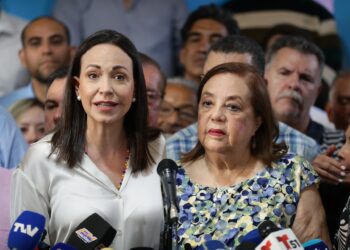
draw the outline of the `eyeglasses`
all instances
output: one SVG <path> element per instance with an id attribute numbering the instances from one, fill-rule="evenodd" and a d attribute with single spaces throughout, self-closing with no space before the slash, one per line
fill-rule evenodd
<path id="1" fill-rule="evenodd" d="M 158 91 L 150 89 L 147 89 L 147 93 L 146 91 L 147 97 L 149 102 L 153 102 L 160 101 L 161 97 L 161 95 Z"/>
<path id="2" fill-rule="evenodd" d="M 173 105 L 168 102 L 163 100 L 160 107 L 159 114 L 161 116 L 166 117 L 171 115 L 175 112 L 177 112 L 179 121 L 180 120 L 187 121 L 194 121 L 196 116 L 196 108 L 189 104 L 178 107 L 174 107 Z"/>

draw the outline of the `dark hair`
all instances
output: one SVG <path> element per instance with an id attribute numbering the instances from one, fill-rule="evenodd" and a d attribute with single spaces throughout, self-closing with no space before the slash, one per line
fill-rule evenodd
<path id="1" fill-rule="evenodd" d="M 160 75 L 160 89 L 162 98 L 164 97 L 166 85 L 166 79 L 165 75 L 161 69 L 160 65 L 152 58 L 149 56 L 140 52 L 139 51 L 140 60 L 142 65 L 153 65 L 158 71 Z"/>
<path id="2" fill-rule="evenodd" d="M 66 35 L 68 45 L 69 44 L 70 44 L 71 39 L 69 30 L 67 26 L 62 22 L 56 18 L 55 18 L 51 16 L 40 16 L 36 18 L 35 18 L 26 24 L 26 25 L 23 29 L 21 33 L 21 38 L 22 46 L 25 47 L 25 37 L 27 29 L 34 23 L 37 21 L 44 19 L 47 19 L 55 22 L 62 26 Z"/>
<path id="3" fill-rule="evenodd" d="M 225 26 L 227 31 L 229 35 L 235 34 L 239 34 L 239 28 L 237 23 L 232 14 L 228 11 L 217 6 L 213 4 L 209 4 L 211 5 L 206 5 L 202 6 L 195 10 L 196 11 L 191 12 L 181 30 L 182 44 L 185 44 L 188 38 L 189 33 L 194 23 L 199 20 L 204 19 L 211 19 L 216 21 L 220 23 Z"/>
<path id="4" fill-rule="evenodd" d="M 231 73 L 243 78 L 249 89 L 251 94 L 250 100 L 255 116 L 261 118 L 261 125 L 257 130 L 254 137 L 255 143 L 253 141 L 250 148 L 252 155 L 261 160 L 266 164 L 270 166 L 273 161 L 277 160 L 284 155 L 287 151 L 285 144 L 277 144 L 276 142 L 279 132 L 278 125 L 273 113 L 267 89 L 265 80 L 256 70 L 253 66 L 243 63 L 225 63 L 217 66 L 208 71 L 202 80 L 201 80 L 197 94 L 199 103 L 201 97 L 202 91 L 205 85 L 209 79 L 216 75 L 226 73 Z M 181 161 L 185 162 L 194 161 L 204 154 L 205 150 L 199 141 L 197 144 L 189 153 L 185 154 Z"/>
<path id="5" fill-rule="evenodd" d="M 48 82 L 47 80 L 48 87 L 51 86 L 51 85 L 55 79 L 60 79 L 64 78 L 68 76 L 68 71 L 70 70 L 66 67 L 62 67 L 64 68 L 60 68 L 52 73 L 48 76 Z"/>
<path id="6" fill-rule="evenodd" d="M 290 48 L 299 51 L 300 53 L 307 54 L 311 54 L 316 56 L 319 64 L 320 73 L 319 71 L 320 79 L 321 79 L 322 72 L 325 61 L 325 58 L 323 53 L 319 47 L 315 44 L 302 37 L 296 36 L 292 36 L 286 35 L 276 40 L 270 48 L 266 53 L 266 64 L 268 65 L 272 60 L 272 59 L 277 52 L 281 49 L 286 48 Z"/>
<path id="7" fill-rule="evenodd" d="M 209 50 L 208 55 L 212 51 L 222 53 L 237 53 L 242 54 L 246 53 L 252 56 L 252 65 L 256 67 L 257 70 L 263 77 L 265 68 L 265 63 L 264 52 L 261 46 L 254 40 L 245 36 L 237 35 L 229 35 L 231 36 L 224 37 L 220 39 L 213 44 Z"/>
<path id="8" fill-rule="evenodd" d="M 93 47 L 100 44 L 111 44 L 117 46 L 127 54 L 132 60 L 135 94 L 136 102 L 133 102 L 128 112 L 126 113 L 124 121 L 124 127 L 129 144 L 131 157 L 130 157 L 132 172 L 135 173 L 147 169 L 150 164 L 153 160 L 148 148 L 147 131 L 147 100 L 145 82 L 142 68 L 136 48 L 128 38 L 118 32 L 111 30 L 102 30 L 93 34 L 84 40 L 78 48 L 72 62 L 67 81 L 67 87 L 65 91 L 64 106 L 62 117 L 62 121 L 52 139 L 52 153 L 57 151 L 57 157 L 58 161 L 66 161 L 69 167 L 74 167 L 76 164 L 81 162 L 84 152 L 85 136 L 87 125 L 87 116 L 82 106 L 81 102 L 77 101 L 75 90 L 75 81 L 74 77 L 80 75 L 81 65 L 81 59 L 84 54 Z"/>

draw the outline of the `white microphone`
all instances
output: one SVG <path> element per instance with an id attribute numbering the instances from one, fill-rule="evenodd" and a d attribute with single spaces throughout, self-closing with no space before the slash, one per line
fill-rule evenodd
<path id="1" fill-rule="evenodd" d="M 266 237 L 255 249 L 258 250 L 304 250 L 304 249 L 301 243 L 297 238 L 292 230 L 288 228 L 286 229 L 277 229 L 277 226 L 275 226 Z M 260 228 L 265 226 L 263 224 L 259 226 L 259 230 L 265 231 L 264 230 L 264 228 Z M 274 224 L 271 222 L 268 222 L 268 227 L 272 227 L 270 226 Z M 267 228 L 266 232 L 267 232 L 271 229 Z"/>

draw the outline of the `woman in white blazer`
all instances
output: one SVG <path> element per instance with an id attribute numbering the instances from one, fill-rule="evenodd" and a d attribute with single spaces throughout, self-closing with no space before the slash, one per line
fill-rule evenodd
<path id="1" fill-rule="evenodd" d="M 65 92 L 64 107 L 61 121 L 56 131 L 31 146 L 26 156 L 13 176 L 11 218 L 13 222 L 24 209 L 34 211 L 46 216 L 46 228 L 48 232 L 47 243 L 53 245 L 58 242 L 65 242 L 74 230 L 82 221 L 93 213 L 97 213 L 116 229 L 117 233 L 111 246 L 114 249 L 129 249 L 135 247 L 150 247 L 158 250 L 163 221 L 163 209 L 160 180 L 156 172 L 156 166 L 163 156 L 165 142 L 163 137 L 147 129 L 147 98 L 143 73 L 136 49 L 129 39 L 116 31 L 102 30 L 88 37 L 79 47 L 72 62 Z"/>

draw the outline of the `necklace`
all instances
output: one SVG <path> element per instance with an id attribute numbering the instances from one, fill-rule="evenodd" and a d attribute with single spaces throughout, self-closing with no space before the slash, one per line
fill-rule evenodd
<path id="1" fill-rule="evenodd" d="M 119 185 L 117 187 L 119 190 L 121 186 L 124 179 L 125 174 L 127 169 L 128 169 L 128 162 L 130 155 L 130 150 L 128 146 L 126 150 L 126 155 L 125 160 L 123 166 L 121 178 Z"/>

